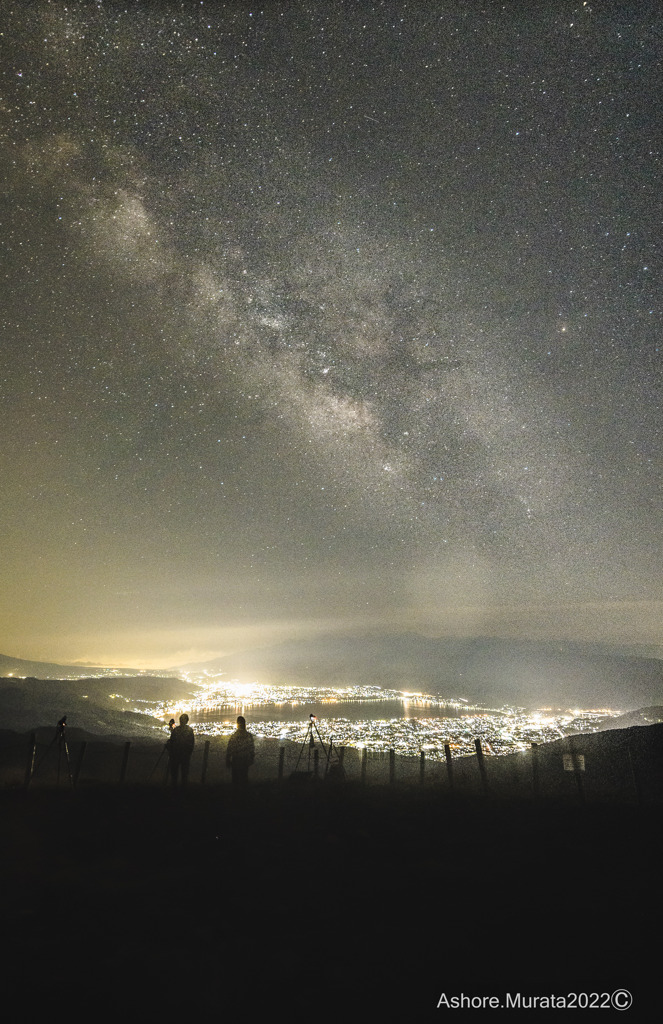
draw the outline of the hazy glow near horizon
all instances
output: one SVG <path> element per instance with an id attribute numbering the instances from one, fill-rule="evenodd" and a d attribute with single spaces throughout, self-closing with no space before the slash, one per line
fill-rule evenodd
<path id="1" fill-rule="evenodd" d="M 660 624 L 663 620 L 663 601 L 637 602 L 605 602 L 520 606 L 512 604 L 479 608 L 440 609 L 445 629 L 432 615 L 415 623 L 408 614 L 383 621 L 367 617 L 362 620 L 269 620 L 236 626 L 193 628 L 185 630 L 145 630 L 101 635 L 97 641 L 89 637 L 58 635 L 39 638 L 21 657 L 72 665 L 112 668 L 133 668 L 140 671 L 178 669 L 183 665 L 196 664 L 294 639 L 305 640 L 320 636 L 362 632 L 377 635 L 409 630 L 430 637 L 470 638 L 476 636 L 519 639 L 526 635 L 529 639 L 600 643 L 615 649 L 640 649 L 649 657 L 663 657 Z"/>

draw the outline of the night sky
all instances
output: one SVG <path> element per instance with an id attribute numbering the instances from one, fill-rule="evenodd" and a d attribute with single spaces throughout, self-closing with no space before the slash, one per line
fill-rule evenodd
<path id="1" fill-rule="evenodd" d="M 161 667 L 327 630 L 418 630 L 429 635 L 499 635 L 660 645 L 663 578 L 661 539 L 661 69 L 663 10 L 658 2 L 466 2 L 128 3 L 4 3 L 2 14 L 2 253 L 0 650 L 18 658 Z"/>

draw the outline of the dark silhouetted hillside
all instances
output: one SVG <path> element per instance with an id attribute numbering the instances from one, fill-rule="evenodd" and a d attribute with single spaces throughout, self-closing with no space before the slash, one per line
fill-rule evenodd
<path id="1" fill-rule="evenodd" d="M 77 792 L 1 792 L 4 967 L 13 995 L 37 1017 L 64 1005 L 80 1018 L 119 1014 L 123 1020 L 237 1015 L 246 1020 L 273 1020 L 285 1015 L 313 1020 L 439 1019 L 439 995 L 540 995 L 631 990 L 635 1006 L 649 1006 L 654 987 L 655 937 L 660 908 L 658 815 L 643 807 L 449 799 L 430 792 L 328 788 L 299 790 L 271 785 L 254 787 L 242 802 L 229 787 L 196 787 L 186 791 L 107 788 Z"/>
<path id="2" fill-rule="evenodd" d="M 130 736 L 150 734 L 158 728 L 157 720 L 134 709 L 140 708 L 140 700 L 155 700 L 185 698 L 192 688 L 178 679 L 167 678 L 161 679 L 139 676 L 72 679 L 0 678 L 0 722 L 4 728 L 20 731 L 45 726 L 54 726 L 66 713 L 70 724 L 93 733 L 111 733 Z"/>

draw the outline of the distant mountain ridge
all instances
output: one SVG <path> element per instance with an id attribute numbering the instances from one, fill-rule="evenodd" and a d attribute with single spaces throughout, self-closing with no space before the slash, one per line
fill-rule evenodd
<path id="1" fill-rule="evenodd" d="M 111 669 L 97 666 L 83 665 L 71 665 L 20 659 L 6 655 L 0 654 L 0 677 L 30 677 L 42 679 L 75 678 L 92 678 L 106 676 L 111 677 L 120 674 L 124 676 L 138 676 L 142 674 L 139 670 L 131 668 L 115 668 Z M 158 672 L 149 672 L 150 676 L 163 674 Z"/>
<path id="2" fill-rule="evenodd" d="M 150 704 L 162 700 L 186 700 L 193 687 L 179 679 L 146 677 L 96 677 L 80 679 L 41 679 L 34 676 L 0 678 L 0 723 L 2 727 L 20 732 L 39 727 L 54 726 L 66 714 L 70 725 L 94 734 L 140 736 L 153 736 L 159 733 L 159 722 L 149 714 L 143 713 L 142 701 Z"/>
<path id="3" fill-rule="evenodd" d="M 537 706 L 552 702 L 572 706 L 608 706 L 624 712 L 663 704 L 663 660 L 618 652 L 601 644 L 482 638 L 433 638 L 407 632 L 387 634 L 327 634 L 244 651 L 209 661 L 178 666 L 166 671 L 140 672 L 136 670 L 67 666 L 23 660 L 0 655 L 0 675 L 41 679 L 124 678 L 123 693 L 131 677 L 133 694 L 144 689 L 150 676 L 150 692 L 166 696 L 170 685 L 177 686 L 177 676 L 208 673 L 242 681 L 276 685 L 339 686 L 368 685 L 461 698 L 491 706 L 510 704 Z"/>
<path id="4" fill-rule="evenodd" d="M 600 731 L 629 729 L 638 726 L 644 726 L 663 723 L 663 706 L 656 706 L 637 709 L 615 717 L 605 718 L 599 726 Z"/>
<path id="5" fill-rule="evenodd" d="M 490 705 L 514 703 L 530 706 L 552 701 L 581 706 L 609 706 L 625 711 L 663 703 L 663 662 L 659 659 L 615 653 L 604 645 L 490 638 L 431 638 L 413 633 L 394 634 L 326 635 L 238 653 L 196 665 L 179 666 L 179 671 L 221 673 L 244 682 L 258 681 L 269 684 L 333 685 L 337 686 L 366 685 L 460 697 Z"/>

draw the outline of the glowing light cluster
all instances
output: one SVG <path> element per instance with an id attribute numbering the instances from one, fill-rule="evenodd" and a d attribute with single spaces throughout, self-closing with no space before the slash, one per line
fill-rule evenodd
<path id="1" fill-rule="evenodd" d="M 481 738 L 486 753 L 497 756 L 527 749 L 531 743 L 549 742 L 571 732 L 596 730 L 603 718 L 616 714 L 610 709 L 545 709 L 533 711 L 509 706 L 494 709 L 470 704 L 462 698 L 451 698 L 386 689 L 375 686 L 324 687 L 304 686 L 273 686 L 214 680 L 201 685 L 200 690 L 189 702 L 155 704 L 149 713 L 164 721 L 185 711 L 191 715 L 198 733 L 209 737 L 226 735 L 233 731 L 237 712 L 250 714 L 251 708 L 274 708 L 275 718 L 267 720 L 255 719 L 250 726 L 257 737 L 283 741 L 301 742 L 307 726 L 307 709 L 313 704 L 328 704 L 331 712 L 334 705 L 398 702 L 408 714 L 400 717 L 353 720 L 341 715 L 326 717 L 319 722 L 326 740 L 332 739 L 335 745 L 375 751 L 390 749 L 401 755 L 416 756 L 423 750 L 432 761 L 444 759 L 444 747 L 447 743 L 455 756 L 474 755 L 476 737 Z M 302 708 L 301 721 L 285 721 L 278 718 L 278 709 Z M 452 711 L 451 715 L 429 713 L 435 709 Z"/>

